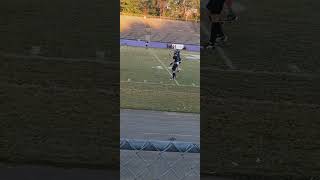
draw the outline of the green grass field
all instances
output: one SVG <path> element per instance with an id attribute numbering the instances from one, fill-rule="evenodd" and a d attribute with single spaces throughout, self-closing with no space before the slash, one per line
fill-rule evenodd
<path id="1" fill-rule="evenodd" d="M 0 125 L 1 129 L 0 142 L 0 160 L 5 166 L 7 162 L 13 165 L 25 164 L 50 165 L 65 167 L 75 167 L 98 168 L 115 167 L 119 164 L 119 160 L 112 157 L 119 157 L 119 134 L 116 129 L 119 125 L 119 112 L 118 79 L 109 75 L 114 74 L 118 75 L 119 69 L 112 63 L 101 63 L 86 61 L 72 61 L 55 58 L 48 59 L 41 57 L 12 57 L 0 54 Z"/>
<path id="2" fill-rule="evenodd" d="M 224 52 L 229 58 L 237 69 L 255 71 L 285 72 L 294 73 L 299 73 L 320 74 L 319 52 L 320 38 L 318 34 L 320 27 L 317 14 L 313 10 L 320 6 L 320 2 L 311 0 L 300 1 L 296 0 L 287 0 L 279 1 L 275 0 L 263 1 L 239 0 L 234 2 L 240 4 L 244 9 L 238 14 L 240 18 L 238 23 L 225 23 L 224 29 L 229 38 L 228 45 L 223 47 Z M 209 23 L 203 23 L 209 21 L 204 13 L 201 20 L 202 28 L 201 35 L 203 40 L 208 39 L 210 28 Z M 214 68 L 219 68 L 223 62 L 212 60 L 220 58 L 216 52 L 215 56 L 210 55 L 210 57 L 202 56 L 203 63 L 207 59 L 213 59 L 205 62 L 210 62 Z"/>
<path id="3" fill-rule="evenodd" d="M 170 76 L 171 70 L 169 66 L 172 57 L 170 56 L 171 51 L 166 49 L 149 49 L 133 47 L 122 46 L 120 51 L 121 63 L 120 73 L 121 89 L 121 108 L 142 109 L 166 111 L 187 112 L 200 113 L 200 54 L 195 52 L 191 52 L 181 51 L 183 62 L 180 66 L 181 70 L 177 75 L 176 81 L 170 80 Z"/>
<path id="4" fill-rule="evenodd" d="M 319 153 L 319 123 L 320 111 L 319 80 L 320 64 L 318 51 L 320 39 L 318 34 L 320 26 L 317 14 L 314 10 L 320 7 L 320 1 L 277 0 L 261 1 L 239 0 L 234 2 L 243 5 L 243 11 L 239 13 L 240 19 L 235 23 L 224 23 L 224 29 L 230 40 L 225 45 L 213 51 L 201 53 L 202 66 L 201 71 L 202 78 L 201 91 L 202 104 L 201 111 L 201 157 L 205 157 L 201 163 L 201 169 L 203 173 L 213 171 L 219 174 L 253 175 L 252 179 L 265 179 L 254 176 L 277 176 L 266 179 L 299 179 L 303 176 L 307 179 L 318 174 L 319 160 L 315 154 Z M 202 43 L 210 33 L 209 25 L 204 24 L 206 16 L 202 15 L 201 26 Z M 240 166 L 235 166 L 230 163 L 231 160 L 237 162 Z M 256 163 L 257 157 L 263 161 Z M 230 60 L 233 66 L 228 66 Z"/>

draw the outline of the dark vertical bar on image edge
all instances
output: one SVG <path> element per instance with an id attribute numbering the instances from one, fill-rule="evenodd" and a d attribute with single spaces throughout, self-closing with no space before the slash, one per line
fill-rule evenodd
<path id="1" fill-rule="evenodd" d="M 318 31 L 320 26 L 317 13 L 313 10 L 320 6 L 319 1 L 311 1 L 285 0 L 280 2 L 276 0 L 260 1 L 235 0 L 232 7 L 235 14 L 240 18 L 236 21 L 231 23 L 227 22 L 222 25 L 224 32 L 228 37 L 228 42 L 218 44 L 214 49 L 201 49 L 201 168 L 202 178 L 220 176 L 234 179 L 238 177 L 261 179 L 311 179 L 319 176 L 319 160 L 318 151 L 320 147 L 318 141 L 320 137 L 319 129 L 320 105 L 319 48 L 320 37 Z M 209 41 L 211 30 L 206 7 L 208 0 L 202 0 L 201 5 L 201 45 Z"/>
<path id="2" fill-rule="evenodd" d="M 30 0 L 3 0 L 0 7 L 0 139 L 0 164 L 5 167 L 9 164 L 16 166 L 53 166 L 59 168 L 82 168 L 105 171 L 105 179 L 119 179 L 119 125 L 119 75 L 120 64 L 119 57 L 119 1 L 89 0 L 72 0 L 68 1 L 60 0 L 52 1 Z"/>

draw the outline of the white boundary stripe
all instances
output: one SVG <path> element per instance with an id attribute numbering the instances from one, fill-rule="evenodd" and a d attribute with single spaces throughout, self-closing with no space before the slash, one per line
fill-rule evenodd
<path id="1" fill-rule="evenodd" d="M 231 69 L 234 70 L 235 68 L 231 60 L 229 60 L 231 59 L 227 57 L 225 53 L 221 47 L 216 47 L 218 51 L 219 55 L 220 53 L 221 58 L 225 60 L 225 64 Z"/>
<path id="2" fill-rule="evenodd" d="M 231 69 L 234 70 L 235 68 L 230 58 L 227 57 L 225 53 L 221 47 L 216 47 L 216 50 L 217 48 L 219 54 L 223 60 L 224 60 L 226 65 Z M 208 37 L 210 37 L 210 36 L 209 32 L 207 28 L 203 27 L 203 25 L 204 24 L 200 23 L 202 26 L 202 28 Z"/>
<path id="3" fill-rule="evenodd" d="M 172 86 L 176 86 L 176 84 L 170 84 L 162 83 L 148 82 L 143 82 L 129 81 L 119 81 L 122 83 L 127 83 L 142 84 L 150 84 L 159 85 Z M 194 87 L 198 88 L 201 86 L 193 85 L 187 85 L 179 84 L 179 86 L 188 87 Z"/>
<path id="4" fill-rule="evenodd" d="M 53 57 L 37 56 L 31 55 L 33 56 L 27 55 L 22 55 L 11 53 L 7 53 L 0 51 L 0 56 L 11 58 L 22 58 L 34 60 L 53 61 L 58 61 L 75 62 L 83 62 L 98 63 L 107 65 L 114 64 L 116 63 L 114 63 L 109 61 L 93 59 L 94 58 L 71 58 L 57 57 Z"/>
<path id="5" fill-rule="evenodd" d="M 164 70 L 165 68 L 171 77 L 172 75 L 168 69 L 169 68 L 166 68 L 165 64 L 161 61 L 159 57 L 152 51 L 149 52 L 153 52 L 150 54 L 153 55 L 156 59 L 156 60 L 163 66 Z M 176 79 L 174 79 L 174 80 L 176 84 L 176 85 L 180 86 L 180 85 Z"/>

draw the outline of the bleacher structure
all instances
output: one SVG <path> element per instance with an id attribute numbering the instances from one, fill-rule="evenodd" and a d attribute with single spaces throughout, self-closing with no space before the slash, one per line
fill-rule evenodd
<path id="1" fill-rule="evenodd" d="M 148 18 L 133 16 L 128 16 L 120 15 L 120 38 L 125 39 L 146 40 L 146 35 L 151 34 L 150 40 L 156 42 L 177 43 L 181 44 L 200 45 L 200 23 L 192 21 L 181 21 L 164 19 L 156 18 Z M 150 29 L 150 32 L 147 30 Z"/>

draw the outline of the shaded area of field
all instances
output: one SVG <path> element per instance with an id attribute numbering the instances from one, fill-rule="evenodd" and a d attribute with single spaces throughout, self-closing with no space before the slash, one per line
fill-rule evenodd
<path id="1" fill-rule="evenodd" d="M 52 167 L 36 166 L 27 165 L 14 167 L 4 165 L 0 165 L 0 171 L 2 179 L 11 180 L 19 180 L 23 179 L 30 180 L 38 180 L 42 179 L 51 180 L 90 180 L 92 179 L 96 180 L 115 179 L 119 179 L 119 171 L 102 170 L 80 169 L 81 168 L 73 169 L 68 169 Z"/>
<path id="2" fill-rule="evenodd" d="M 65 1 L 61 0 L 46 2 L 39 0 L 24 1 L 14 0 L 5 0 L 0 8 L 0 40 L 1 38 L 0 47 L 1 51 L 17 53 L 28 53 L 32 46 L 40 46 L 42 56 L 65 57 L 75 57 L 79 58 L 96 56 L 96 51 L 105 51 L 107 56 L 117 57 L 119 51 L 118 47 L 114 45 L 114 42 L 119 42 L 119 35 L 118 26 L 114 22 L 119 22 L 119 15 L 114 13 L 110 13 L 115 7 L 108 2 L 99 0 L 89 1 Z"/>
<path id="3" fill-rule="evenodd" d="M 319 72 L 320 66 L 318 49 L 320 40 L 318 34 L 320 24 L 317 20 L 316 14 L 312 8 L 320 7 L 320 3 L 315 1 L 272 1 L 257 2 L 246 0 L 239 0 L 238 3 L 245 7 L 245 11 L 240 13 L 240 21 L 236 23 L 223 25 L 230 41 L 221 49 L 227 58 L 223 57 L 218 51 L 202 53 L 201 76 L 202 81 L 201 85 L 201 133 L 202 157 L 201 164 L 203 173 L 215 172 L 223 176 L 246 175 L 259 180 L 268 175 L 267 179 L 284 179 L 290 177 L 314 177 L 318 175 L 319 167 L 319 160 L 318 155 L 320 133 L 318 133 L 319 125 L 318 120 L 320 116 Z M 208 38 L 208 24 L 201 27 L 202 41 Z M 234 66 L 233 70 L 227 66 L 227 60 L 231 60 Z"/>
<path id="4" fill-rule="evenodd" d="M 130 47 L 121 47 L 121 72 L 120 76 L 121 80 L 121 108 L 144 109 L 167 111 L 195 112 L 199 112 L 199 101 L 200 91 L 199 87 L 200 81 L 199 73 L 200 63 L 199 59 L 194 59 L 194 55 L 199 57 L 199 53 L 181 51 L 183 62 L 181 65 L 181 70 L 177 75 L 177 82 L 169 79 L 171 70 L 169 66 L 171 60 L 170 50 L 158 49 L 150 49 Z"/>
<path id="5" fill-rule="evenodd" d="M 299 73 L 315 73 L 319 74 L 320 70 L 320 64 L 318 60 L 320 57 L 318 50 L 320 46 L 320 37 L 318 33 L 320 29 L 320 24 L 318 20 L 318 16 L 315 12 L 316 7 L 320 7 L 320 2 L 311 0 L 301 1 L 278 1 L 274 0 L 261 2 L 246 0 L 239 0 L 238 3 L 245 7 L 245 11 L 241 12 L 239 22 L 231 24 L 227 23 L 224 25 L 226 34 L 229 36 L 229 44 L 223 48 L 237 68 L 255 71 L 290 72 Z M 202 24 L 206 27 L 201 27 L 202 39 L 208 38 L 204 29 L 209 29 L 209 25 L 203 22 L 208 18 L 202 17 Z"/>
<path id="6" fill-rule="evenodd" d="M 201 97 L 201 133 L 202 156 L 206 157 L 201 161 L 203 173 L 214 171 L 220 174 L 228 175 L 233 174 L 239 174 L 287 176 L 316 176 L 318 171 L 319 163 L 317 156 L 318 152 L 319 126 L 318 119 L 320 115 L 319 92 L 319 76 L 304 76 L 284 74 L 259 73 L 240 71 L 225 71 L 221 70 L 207 69 L 203 78 L 211 79 L 215 77 L 214 81 L 210 80 L 202 82 Z"/>
<path id="7" fill-rule="evenodd" d="M 268 101 L 278 103 L 307 104 L 320 105 L 320 84 L 319 86 L 320 76 L 305 76 L 282 74 L 254 73 L 250 72 L 213 70 L 210 70 L 210 76 L 215 77 L 220 77 L 211 82 L 209 78 L 208 80 L 203 82 L 206 86 L 215 87 L 202 92 L 211 96 L 230 99 L 242 99 L 260 101 Z"/>
<path id="8" fill-rule="evenodd" d="M 145 19 L 142 17 L 127 16 L 121 15 L 120 18 L 120 26 L 121 38 L 130 39 L 138 39 L 145 40 L 145 35 L 150 34 L 151 36 L 151 41 L 176 43 L 200 45 L 200 23 L 196 22 L 181 21 L 164 19 L 150 18 Z M 149 34 L 146 30 L 146 27 L 151 28 L 151 32 Z"/>
<path id="9" fill-rule="evenodd" d="M 318 140 L 320 135 L 318 130 L 320 125 L 317 121 L 320 115 L 319 110 L 319 106 L 314 106 L 267 102 L 254 102 L 245 100 L 227 99 L 221 99 L 213 97 L 204 101 L 210 102 L 207 105 L 209 109 L 203 111 L 202 116 L 207 118 L 201 120 L 202 133 L 201 144 L 203 149 L 202 154 L 204 158 L 202 162 L 203 172 L 213 170 L 221 174 L 244 174 L 292 176 L 317 176 L 319 169 L 318 147 L 319 143 Z M 216 116 L 208 116 L 208 110 Z"/>
<path id="10" fill-rule="evenodd" d="M 201 59 L 203 63 L 201 65 L 201 69 L 211 68 L 223 70 L 227 70 L 230 69 L 227 65 L 225 61 L 219 54 L 217 51 L 205 52 L 203 51 L 205 50 L 201 50 Z"/>
<path id="11" fill-rule="evenodd" d="M 117 78 L 110 78 L 109 73 L 119 73 L 112 65 L 88 62 L 70 62 L 63 60 L 53 60 L 49 61 L 41 58 L 23 58 L 19 59 L 0 56 L 0 70 L 1 74 L 0 83 L 0 119 L 1 135 L 0 157 L 1 161 L 15 163 L 22 163 L 51 164 L 58 166 L 110 167 L 119 165 L 119 159 L 113 159 L 119 156 L 119 138 L 118 131 L 110 131 L 106 129 L 118 127 L 118 123 L 119 116 L 115 117 L 118 113 L 118 80 Z"/>

